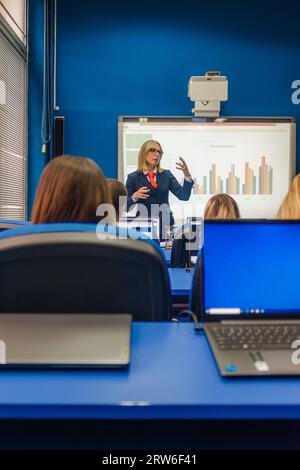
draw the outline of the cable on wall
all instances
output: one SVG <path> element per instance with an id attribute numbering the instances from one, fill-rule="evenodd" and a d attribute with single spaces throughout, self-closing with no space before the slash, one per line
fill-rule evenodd
<path id="1" fill-rule="evenodd" d="M 43 79 L 43 104 L 42 117 L 41 128 L 42 150 L 43 154 L 47 152 L 47 146 L 46 144 L 50 142 L 51 138 L 51 127 L 50 104 L 50 25 L 49 4 L 49 0 L 44 0 L 44 56 Z"/>

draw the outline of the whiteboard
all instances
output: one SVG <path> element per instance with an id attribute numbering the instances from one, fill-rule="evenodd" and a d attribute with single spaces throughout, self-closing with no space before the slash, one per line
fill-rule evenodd
<path id="1" fill-rule="evenodd" d="M 284 117 L 233 117 L 211 118 L 179 117 L 142 117 L 119 117 L 118 166 L 118 178 L 126 183 L 127 175 L 137 169 L 138 152 L 141 146 L 146 140 L 153 139 L 160 143 L 164 152 L 161 162 L 162 168 L 170 170 L 183 185 L 183 173 L 176 169 L 176 162 L 181 155 L 186 161 L 195 182 L 189 202 L 178 201 L 170 192 L 169 201 L 177 223 L 190 216 L 202 216 L 207 202 L 215 193 L 228 193 L 237 201 L 243 218 L 273 218 L 289 188 L 292 179 L 295 174 L 295 146 L 296 126 L 294 118 Z"/>

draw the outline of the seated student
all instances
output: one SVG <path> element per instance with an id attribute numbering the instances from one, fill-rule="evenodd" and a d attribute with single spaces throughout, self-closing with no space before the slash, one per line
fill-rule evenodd
<path id="1" fill-rule="evenodd" d="M 289 190 L 282 203 L 278 211 L 277 216 L 278 219 L 300 219 L 300 173 L 294 177 L 291 185 Z"/>
<path id="2" fill-rule="evenodd" d="M 217 194 L 209 199 L 205 208 L 204 215 L 204 219 L 215 218 L 219 218 L 240 219 L 240 212 L 238 206 L 236 202 L 230 195 L 226 194 Z"/>
<path id="3" fill-rule="evenodd" d="M 116 179 L 107 179 L 108 186 L 110 193 L 111 201 L 115 209 L 116 213 L 116 221 L 118 222 L 119 220 L 122 216 L 125 209 L 125 207 L 127 203 L 127 194 L 128 196 L 127 190 L 124 184 L 118 180 Z M 123 197 L 123 201 L 119 199 L 121 197 Z"/>
<path id="4" fill-rule="evenodd" d="M 33 224 L 61 222 L 84 222 L 95 223 L 99 222 L 100 218 L 96 216 L 97 207 L 101 204 L 111 202 L 110 196 L 107 183 L 103 173 L 97 164 L 92 160 L 88 158 L 70 156 L 68 155 L 55 158 L 49 162 L 43 171 L 38 186 L 33 206 L 31 219 Z"/>

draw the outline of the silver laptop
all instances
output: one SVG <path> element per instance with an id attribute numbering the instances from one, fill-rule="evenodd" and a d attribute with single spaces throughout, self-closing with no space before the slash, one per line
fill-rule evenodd
<path id="1" fill-rule="evenodd" d="M 300 221 L 215 221 L 205 222 L 204 233 L 204 245 L 202 253 L 202 317 L 206 334 L 221 374 L 231 376 L 300 375 L 300 286 L 299 282 L 300 262 Z"/>
<path id="2" fill-rule="evenodd" d="M 14 368 L 39 367 L 43 368 L 52 367 L 78 368 L 127 367 L 130 361 L 131 315 L 125 314 L 12 314 L 0 314 L 0 368 Z"/>
<path id="3" fill-rule="evenodd" d="M 160 223 L 159 218 L 146 219 L 139 217 L 129 217 L 125 218 L 121 218 L 118 223 L 118 227 L 126 229 L 133 229 L 139 232 L 153 240 L 159 240 L 160 228 Z"/>

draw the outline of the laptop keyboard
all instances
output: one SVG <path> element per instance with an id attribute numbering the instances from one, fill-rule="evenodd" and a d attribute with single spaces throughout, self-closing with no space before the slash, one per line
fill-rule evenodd
<path id="1" fill-rule="evenodd" d="M 269 349 L 291 349 L 292 342 L 300 337 L 300 325 L 277 325 L 233 326 L 223 326 L 209 327 L 213 333 L 218 345 L 221 350 L 238 350 L 242 349 L 246 350 Z"/>

